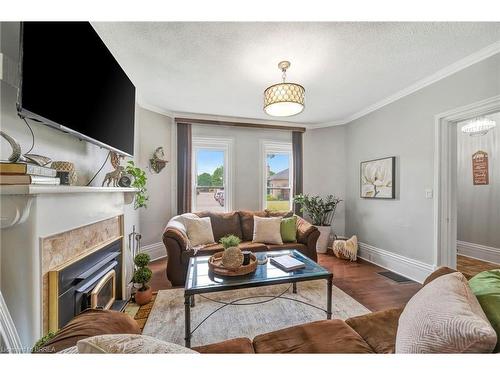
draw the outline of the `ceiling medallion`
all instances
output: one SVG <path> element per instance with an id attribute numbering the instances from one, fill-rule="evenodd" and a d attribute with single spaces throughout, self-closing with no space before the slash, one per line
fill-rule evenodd
<path id="1" fill-rule="evenodd" d="M 472 120 L 469 120 L 461 129 L 462 132 L 471 135 L 469 136 L 484 135 L 489 132 L 488 131 L 492 129 L 496 126 L 496 121 L 492 120 L 485 117 L 479 117 Z"/>
<path id="2" fill-rule="evenodd" d="M 264 110 L 269 116 L 281 117 L 292 116 L 300 113 L 304 110 L 305 90 L 303 86 L 295 83 L 286 82 L 286 71 L 290 66 L 290 61 L 283 61 L 278 64 L 279 69 L 282 71 L 282 83 L 278 83 L 268 87 L 264 92 Z"/>

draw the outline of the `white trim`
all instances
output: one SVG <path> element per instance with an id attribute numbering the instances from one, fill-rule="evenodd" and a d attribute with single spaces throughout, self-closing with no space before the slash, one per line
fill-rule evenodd
<path id="1" fill-rule="evenodd" d="M 293 154 L 292 147 L 293 147 L 291 142 L 283 142 L 261 139 L 260 143 L 260 203 L 262 210 L 266 209 L 267 186 L 266 181 L 267 177 L 266 170 L 267 168 L 265 155 L 270 152 L 286 154 L 289 154 L 289 171 L 290 205 L 290 209 L 294 208 L 293 207 Z"/>
<path id="2" fill-rule="evenodd" d="M 146 253 L 151 256 L 151 261 L 164 258 L 168 256 L 167 255 L 165 247 L 163 243 L 161 242 L 156 242 L 158 243 L 149 244 L 151 245 L 142 246 L 140 251 L 144 253 Z"/>
<path id="3" fill-rule="evenodd" d="M 141 99 L 139 99 L 138 102 L 138 106 L 146 110 L 169 117 L 173 119 L 174 119 L 175 115 L 174 112 L 170 111 L 154 105 L 149 104 L 145 102 Z"/>
<path id="4" fill-rule="evenodd" d="M 456 167 L 457 161 L 456 123 L 477 116 L 500 111 L 500 94 L 493 97 L 474 103 L 447 111 L 435 116 L 434 176 L 434 191 L 435 195 L 434 206 L 434 244 L 435 264 L 439 266 L 447 266 L 456 269 L 457 229 L 457 201 L 456 196 L 457 184 Z"/>
<path id="5" fill-rule="evenodd" d="M 196 185 L 196 172 L 197 168 L 196 159 L 197 150 L 204 149 L 210 149 L 222 151 L 224 152 L 224 205 L 225 212 L 231 212 L 233 208 L 234 196 L 234 173 L 233 152 L 234 138 L 229 137 L 225 138 L 221 137 L 192 137 L 192 184 Z M 196 189 L 194 185 L 193 187 L 192 192 L 192 210 L 197 212 L 195 194 Z"/>
<path id="6" fill-rule="evenodd" d="M 468 257 L 481 260 L 500 264 L 500 248 L 491 247 L 479 244 L 471 243 L 463 241 L 457 241 L 457 253 Z"/>
<path id="7" fill-rule="evenodd" d="M 359 248 L 358 257 L 394 272 L 402 275 L 412 280 L 422 283 L 429 274 L 431 274 L 436 268 L 432 265 L 428 264 L 385 250 L 363 243 L 359 243 Z"/>

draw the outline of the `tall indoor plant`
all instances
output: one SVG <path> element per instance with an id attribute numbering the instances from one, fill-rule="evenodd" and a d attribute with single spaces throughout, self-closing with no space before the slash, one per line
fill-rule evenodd
<path id="1" fill-rule="evenodd" d="M 327 251 L 328 241 L 331 230 L 331 224 L 332 224 L 337 206 L 343 199 L 338 198 L 333 195 L 327 195 L 326 197 L 314 196 L 300 194 L 294 197 L 294 202 L 300 206 L 300 211 L 307 214 L 311 220 L 313 225 L 317 227 L 320 232 L 320 236 L 317 242 L 316 249 L 318 253 L 324 253 Z"/>
<path id="2" fill-rule="evenodd" d="M 136 269 L 133 276 L 133 282 L 142 285 L 135 291 L 135 301 L 138 305 L 142 305 L 146 304 L 150 302 L 152 298 L 152 289 L 148 284 L 152 277 L 152 272 L 148 265 L 150 261 L 150 256 L 145 253 L 140 253 L 135 256 L 134 261 Z"/>

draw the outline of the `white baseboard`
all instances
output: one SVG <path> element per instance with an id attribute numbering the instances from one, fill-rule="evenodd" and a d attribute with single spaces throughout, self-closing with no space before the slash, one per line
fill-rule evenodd
<path id="1" fill-rule="evenodd" d="M 141 247 L 141 252 L 144 252 L 150 255 L 151 259 L 151 260 L 155 260 L 166 257 L 167 255 L 165 247 L 163 243 L 161 242 L 157 242 L 159 243 L 155 243 Z"/>
<path id="2" fill-rule="evenodd" d="M 363 243 L 359 243 L 359 250 L 358 257 L 406 277 L 417 282 L 422 283 L 428 275 L 435 270 L 434 266 L 409 258 Z"/>
<path id="3" fill-rule="evenodd" d="M 465 256 L 481 260 L 500 264 L 500 249 L 483 245 L 461 241 L 457 241 L 457 253 Z"/>

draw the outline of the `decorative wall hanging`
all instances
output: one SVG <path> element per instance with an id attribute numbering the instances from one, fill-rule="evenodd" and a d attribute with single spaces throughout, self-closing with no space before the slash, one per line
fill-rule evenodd
<path id="1" fill-rule="evenodd" d="M 389 158 L 384 158 L 361 162 L 360 165 L 360 194 L 361 198 L 391 199 L 395 199 L 395 169 L 396 157 L 387 157 Z"/>
<path id="2" fill-rule="evenodd" d="M 473 185 L 489 185 L 489 176 L 488 155 L 485 151 L 478 151 L 472 155 L 472 163 Z"/>
<path id="3" fill-rule="evenodd" d="M 164 147 L 157 147 L 155 151 L 152 158 L 150 160 L 150 166 L 152 170 L 156 173 L 160 173 L 163 168 L 165 167 L 168 162 L 165 158 L 165 154 L 163 148 Z"/>

